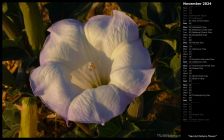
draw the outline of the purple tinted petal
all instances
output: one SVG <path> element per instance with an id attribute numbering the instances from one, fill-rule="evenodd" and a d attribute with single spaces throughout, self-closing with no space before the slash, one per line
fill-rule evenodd
<path id="1" fill-rule="evenodd" d="M 110 76 L 111 79 L 110 84 L 114 84 L 115 85 L 121 89 L 129 93 L 134 96 L 140 96 L 146 89 L 149 84 L 150 84 L 152 76 L 153 76 L 155 69 L 134 69 L 124 68 L 113 72 Z"/>
<path id="2" fill-rule="evenodd" d="M 143 46 L 140 40 L 138 40 L 131 43 L 126 43 L 120 44 L 120 46 L 113 51 L 112 58 L 113 59 L 112 70 L 110 76 L 110 83 L 115 85 L 121 89 L 136 96 L 137 96 L 141 95 L 149 84 L 150 84 L 152 76 L 154 72 L 154 69 L 152 69 L 151 60 L 150 61 L 150 56 L 147 49 L 143 47 Z"/>
<path id="3" fill-rule="evenodd" d="M 67 72 L 66 67 L 61 64 L 57 63 L 48 63 L 48 65 L 41 66 L 33 70 L 30 76 L 30 81 L 33 92 L 36 96 L 39 96 L 46 105 L 58 114 L 67 120 L 67 113 L 70 103 L 74 97 L 78 95 L 81 91 L 81 89 L 74 85 L 73 85 L 69 82 L 69 78 L 67 74 L 65 73 Z"/>
<path id="4" fill-rule="evenodd" d="M 66 19 L 57 22 L 51 26 L 48 30 L 49 32 L 50 30 L 50 34 L 45 41 L 44 46 L 40 54 L 40 65 L 45 64 L 49 62 L 63 62 L 69 66 L 73 67 L 74 69 L 79 67 L 85 63 L 83 58 L 86 54 L 85 50 L 89 48 L 89 45 L 85 37 L 82 24 L 78 21 L 71 19 Z"/>
<path id="5" fill-rule="evenodd" d="M 117 88 L 113 85 L 105 85 L 107 86 L 102 86 L 92 89 L 88 89 L 81 93 L 79 96 L 75 97 L 70 105 L 68 113 L 68 119 L 72 121 L 86 123 L 98 123 L 100 124 L 104 123 L 114 117 L 119 115 L 124 111 L 127 106 L 131 102 L 133 98 L 129 96 L 125 93 Z"/>

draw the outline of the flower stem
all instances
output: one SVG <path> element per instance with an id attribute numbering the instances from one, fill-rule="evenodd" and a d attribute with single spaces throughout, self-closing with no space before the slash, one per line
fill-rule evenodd
<path id="1" fill-rule="evenodd" d="M 37 110 L 38 110 L 37 106 L 36 101 L 33 97 L 26 97 L 22 100 L 21 117 L 21 121 L 20 125 L 19 138 L 37 137 L 38 137 L 38 129 L 37 131 L 38 117 Z"/>

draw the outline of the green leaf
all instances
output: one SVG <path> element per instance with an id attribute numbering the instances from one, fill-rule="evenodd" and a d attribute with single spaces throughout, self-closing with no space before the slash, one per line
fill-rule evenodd
<path id="1" fill-rule="evenodd" d="M 30 45 L 31 45 L 32 49 L 36 55 L 37 55 L 42 47 L 44 39 L 44 26 L 40 12 L 38 8 L 38 4 L 36 3 L 29 3 L 21 2 L 20 1 L 19 6 L 23 15 L 24 25 L 25 25 L 25 29 L 28 39 Z"/>
<path id="2" fill-rule="evenodd" d="M 17 47 L 6 47 L 2 49 L 2 59 L 3 61 L 12 60 L 24 59 L 28 59 L 29 57 L 29 56 L 28 52 L 24 49 Z"/>
<path id="3" fill-rule="evenodd" d="M 117 123 L 111 120 L 112 121 L 107 122 L 104 126 L 100 126 L 98 127 L 99 133 L 99 137 L 116 137 L 122 129 L 120 124 Z"/>
<path id="4" fill-rule="evenodd" d="M 26 74 L 22 67 L 22 63 L 20 66 L 19 64 L 18 70 L 16 76 L 16 84 L 18 88 L 22 87 L 20 88 L 24 87 L 25 84 L 26 86 L 27 79 L 26 78 Z"/>
<path id="5" fill-rule="evenodd" d="M 148 14 L 148 18 L 156 23 L 160 25 L 162 22 L 163 16 L 162 18 L 163 8 L 163 4 L 160 2 L 150 2 L 148 6 L 148 11 L 147 9 Z"/>
<path id="6" fill-rule="evenodd" d="M 176 77 L 178 73 L 179 70 L 180 72 L 181 64 L 181 55 L 177 53 L 176 54 L 172 59 L 170 63 L 170 66 L 173 71 L 174 75 L 174 77 Z"/>
<path id="7" fill-rule="evenodd" d="M 137 122 L 136 125 L 140 127 L 138 128 L 141 128 L 141 133 L 137 132 L 137 135 L 135 136 L 139 136 L 140 133 L 140 136 L 145 137 L 153 138 L 158 137 L 158 134 L 171 134 L 169 135 L 173 134 L 173 130 L 177 125 L 178 124 L 174 123 L 168 121 L 156 120 L 152 122 L 146 121 Z M 179 134 L 178 137 L 180 136 Z"/>
<path id="8" fill-rule="evenodd" d="M 76 137 L 75 133 L 73 131 L 69 131 L 65 133 L 64 133 L 59 137 L 61 138 L 72 138 Z"/>
<path id="9" fill-rule="evenodd" d="M 154 24 L 156 25 L 149 25 L 144 28 L 147 35 L 150 37 L 157 35 L 159 32 L 157 28 L 155 27 L 158 25 Z"/>
<path id="10" fill-rule="evenodd" d="M 178 27 L 179 27 L 180 23 L 179 20 L 172 23 L 166 24 L 165 23 L 165 27 L 169 29 L 170 30 L 172 30 Z"/>
<path id="11" fill-rule="evenodd" d="M 17 43 L 16 45 L 15 41 L 7 39 L 4 39 L 2 42 L 2 44 L 3 48 L 15 46 L 17 46 Z"/>
<path id="12" fill-rule="evenodd" d="M 152 37 L 160 33 L 159 32 L 159 31 L 157 27 L 156 26 L 158 25 L 154 24 L 151 24 L 146 26 L 140 31 L 144 31 L 142 33 L 142 37 L 141 37 L 144 44 L 145 49 L 146 48 L 149 48 L 151 46 L 152 42 Z"/>
<path id="13" fill-rule="evenodd" d="M 2 26 L 3 30 L 6 34 L 10 40 L 15 40 L 15 38 L 19 35 L 19 31 L 18 30 L 14 24 L 9 18 L 10 17 L 8 17 L 4 14 L 3 13 L 2 22 Z"/>
<path id="14" fill-rule="evenodd" d="M 2 114 L 2 118 L 10 129 L 12 129 L 13 126 L 20 123 L 20 113 L 18 109 L 11 103 L 10 102 L 6 102 L 6 108 Z"/>
<path id="15" fill-rule="evenodd" d="M 155 96 L 161 92 L 159 91 L 145 91 L 143 94 L 144 101 L 144 105 L 143 116 L 144 118 L 147 117 L 148 114 L 151 110 L 153 106 Z"/>
<path id="16" fill-rule="evenodd" d="M 150 21 L 157 21 L 153 19 L 156 17 L 158 17 L 159 13 L 161 13 L 161 10 L 160 3 L 156 2 L 140 2 L 140 6 L 139 10 L 140 8 L 139 12 L 140 12 L 143 19 Z"/>
<path id="17" fill-rule="evenodd" d="M 146 33 L 146 31 L 144 31 L 143 34 L 143 40 L 144 46 L 145 48 L 149 48 L 151 46 L 152 40 Z"/>
<path id="18" fill-rule="evenodd" d="M 86 17 L 88 13 L 90 8 L 91 8 L 92 4 L 93 3 L 83 3 L 79 5 L 80 6 L 76 8 L 72 13 L 73 13 L 73 17 L 78 20 L 84 22 L 86 21 Z"/>
<path id="19" fill-rule="evenodd" d="M 152 4 L 150 5 L 154 7 L 156 12 L 159 14 L 161 14 L 163 10 L 163 7 L 161 2 L 153 2 L 149 4 Z"/>
<path id="20" fill-rule="evenodd" d="M 149 20 L 148 17 L 148 13 L 147 15 L 148 11 L 147 12 L 148 8 L 147 10 L 148 4 L 148 2 L 140 2 L 140 12 L 142 16 L 143 19 L 148 20 Z"/>
<path id="21" fill-rule="evenodd" d="M 162 39 L 164 40 L 160 40 L 163 41 L 170 45 L 174 50 L 175 52 L 177 47 L 177 43 L 176 39 Z"/>
<path id="22" fill-rule="evenodd" d="M 3 118 L 2 119 L 2 128 L 5 129 L 10 129 L 10 128 L 7 124 Z"/>
<path id="23" fill-rule="evenodd" d="M 173 70 L 169 67 L 168 67 L 165 65 L 161 63 L 159 63 L 157 67 L 156 72 L 157 79 L 161 81 L 161 85 L 160 85 L 162 89 L 171 89 L 175 88 L 175 80 L 173 74 Z"/>
<path id="24" fill-rule="evenodd" d="M 88 137 L 87 133 L 86 135 L 82 130 L 81 131 L 79 127 L 75 127 L 73 131 L 74 131 L 74 132 L 77 137 L 84 138 Z"/>
<path id="25" fill-rule="evenodd" d="M 158 36 L 151 39 L 161 41 L 166 43 L 173 48 L 174 51 L 176 51 L 177 47 L 177 41 L 174 37 L 173 39 L 170 35 L 162 35 Z"/>
<path id="26" fill-rule="evenodd" d="M 16 124 L 12 126 L 11 129 L 3 129 L 3 136 L 2 134 L 3 138 L 16 138 L 19 130 L 20 126 L 19 124 Z"/>
<path id="27" fill-rule="evenodd" d="M 7 12 L 8 8 L 8 6 L 6 2 L 2 3 L 2 9 L 4 14 Z"/>
<path id="28" fill-rule="evenodd" d="M 130 13 L 136 16 L 137 17 L 142 17 L 141 14 L 140 10 L 141 8 L 141 3 L 140 2 L 138 3 L 134 3 L 128 2 L 130 3 L 124 2 L 118 2 L 117 0 L 118 5 L 120 6 L 121 10 L 126 12 L 129 13 Z"/>
<path id="29" fill-rule="evenodd" d="M 131 137 L 131 136 L 133 133 L 141 131 L 140 128 L 133 123 L 128 123 L 127 128 L 123 129 L 122 132 L 118 135 L 124 138 L 126 138 Z"/>
<path id="30" fill-rule="evenodd" d="M 2 69 L 2 83 L 5 85 L 11 86 L 15 86 L 16 85 L 15 78 L 3 64 Z"/>
<path id="31" fill-rule="evenodd" d="M 2 43 L 3 48 L 10 47 L 20 47 L 22 39 L 22 36 L 19 36 L 17 37 L 13 40 L 8 39 L 4 39 Z"/>
<path id="32" fill-rule="evenodd" d="M 129 106 L 127 112 L 130 117 L 133 118 L 138 119 L 136 118 L 141 118 L 143 114 L 143 110 L 144 102 L 143 96 L 140 96 L 136 98 Z"/>
<path id="33" fill-rule="evenodd" d="M 155 40 L 153 39 L 151 46 L 151 48 L 153 52 L 155 57 L 154 58 L 153 57 L 155 66 L 159 65 L 158 63 L 163 61 L 163 62 L 168 64 L 169 65 L 171 59 L 175 54 L 175 52 L 171 46 L 164 42 L 159 40 Z"/>
<path id="34" fill-rule="evenodd" d="M 50 3 L 46 4 L 46 6 L 49 12 L 49 16 L 52 22 L 53 23 L 66 18 L 73 18 L 77 19 L 81 21 L 85 21 L 85 17 L 92 4 L 93 3 L 88 2 L 78 3 L 63 3 L 53 2 L 55 3 Z M 63 10 L 61 10 L 61 7 L 63 7 Z"/>

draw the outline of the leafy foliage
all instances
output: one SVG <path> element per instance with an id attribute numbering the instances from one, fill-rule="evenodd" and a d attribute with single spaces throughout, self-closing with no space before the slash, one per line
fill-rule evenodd
<path id="1" fill-rule="evenodd" d="M 2 63 L 3 64 L 2 71 L 3 78 L 2 85 L 3 89 L 2 100 L 3 106 L 2 123 L 3 137 L 18 137 L 20 129 L 23 124 L 20 124 L 20 117 L 21 113 L 19 109 L 23 98 L 33 97 L 29 82 L 29 75 L 33 68 L 39 66 L 39 53 L 42 48 L 44 39 L 47 34 L 47 28 L 53 23 L 62 19 L 69 18 L 73 18 L 79 20 L 84 23 L 91 17 L 100 14 L 110 15 L 112 10 L 115 9 L 123 11 L 135 21 L 139 28 L 141 38 L 145 47 L 150 52 L 154 67 L 156 68 L 156 72 L 153 77 L 151 83 L 143 94 L 132 103 L 129 106 L 124 113 L 108 122 L 104 125 L 88 124 L 87 125 L 70 122 L 68 126 L 62 118 L 58 117 L 55 113 L 50 111 L 39 99 L 37 100 L 38 116 L 38 137 L 60 137 L 64 138 L 71 137 L 93 137 L 97 138 L 106 137 L 158 137 L 159 134 L 170 134 L 179 137 L 180 133 L 180 70 L 181 66 L 180 13 L 180 3 L 141 2 L 139 3 L 123 3 L 125 2 L 113 3 L 108 2 L 104 3 L 86 3 L 65 3 L 38 2 L 34 3 L 3 3 L 3 19 L 3 34 L 2 38 L 3 42 L 2 47 L 3 56 Z"/>

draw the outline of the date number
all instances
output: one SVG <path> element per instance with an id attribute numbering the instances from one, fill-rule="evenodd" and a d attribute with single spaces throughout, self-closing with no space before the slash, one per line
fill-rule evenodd
<path id="1" fill-rule="evenodd" d="M 203 2 L 202 5 L 212 5 L 212 3 L 210 2 Z"/>

